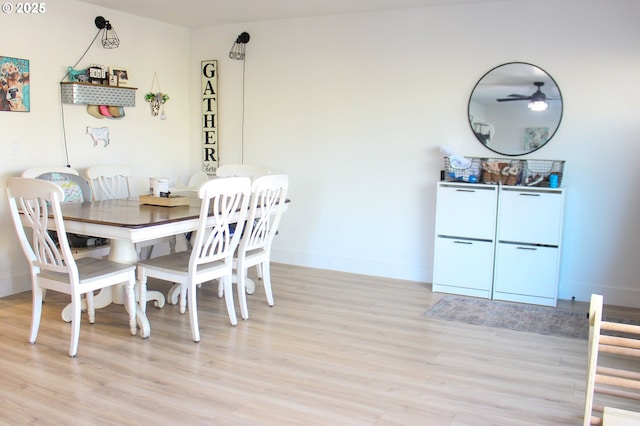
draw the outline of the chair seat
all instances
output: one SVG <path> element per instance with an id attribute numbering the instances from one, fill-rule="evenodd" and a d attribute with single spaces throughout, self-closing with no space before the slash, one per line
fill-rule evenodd
<path id="1" fill-rule="evenodd" d="M 139 261 L 138 264 L 150 268 L 170 274 L 183 275 L 186 277 L 189 271 L 189 264 L 191 253 L 189 250 L 176 253 L 157 257 L 150 259 Z M 204 265 L 198 266 L 198 278 L 195 282 L 204 282 L 209 280 L 206 277 L 208 273 L 215 272 L 226 266 L 224 261 L 220 260 Z"/>
<path id="2" fill-rule="evenodd" d="M 79 282 L 80 286 L 85 286 L 99 280 L 117 275 L 123 272 L 135 270 L 135 265 L 124 264 L 90 257 L 86 257 L 76 260 L 79 276 Z M 49 271 L 43 271 L 38 274 L 42 278 L 68 283 L 69 278 L 67 273 L 60 273 Z"/>

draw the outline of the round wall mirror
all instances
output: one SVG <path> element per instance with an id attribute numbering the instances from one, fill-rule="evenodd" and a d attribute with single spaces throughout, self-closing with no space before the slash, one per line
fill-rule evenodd
<path id="1" fill-rule="evenodd" d="M 495 67 L 486 73 L 475 86 L 469 99 L 468 112 L 470 126 L 476 138 L 489 149 L 502 155 L 515 156 L 527 154 L 539 149 L 549 142 L 558 129 L 562 117 L 563 103 L 559 87 L 550 75 L 542 69 L 534 65 L 520 62 L 512 62 Z"/>

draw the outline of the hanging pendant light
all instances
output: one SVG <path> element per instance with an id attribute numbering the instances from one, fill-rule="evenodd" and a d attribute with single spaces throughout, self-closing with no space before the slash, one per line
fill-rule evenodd
<path id="1" fill-rule="evenodd" d="M 103 30 L 102 36 L 101 40 L 103 48 L 107 49 L 111 49 L 118 48 L 120 41 L 115 31 L 109 21 L 101 16 L 95 17 L 95 24 L 98 29 Z"/>
<path id="2" fill-rule="evenodd" d="M 246 32 L 242 32 L 237 38 L 232 47 L 229 53 L 229 58 L 236 60 L 244 60 L 245 56 L 246 45 L 250 39 L 250 35 Z"/>

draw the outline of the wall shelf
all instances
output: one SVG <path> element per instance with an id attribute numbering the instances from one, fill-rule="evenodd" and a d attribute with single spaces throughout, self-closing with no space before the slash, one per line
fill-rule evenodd
<path id="1" fill-rule="evenodd" d="M 112 106 L 135 107 L 135 92 L 137 88 L 130 87 L 99 85 L 87 83 L 69 82 L 61 82 L 61 98 L 63 103 L 72 104 L 107 105 Z"/>

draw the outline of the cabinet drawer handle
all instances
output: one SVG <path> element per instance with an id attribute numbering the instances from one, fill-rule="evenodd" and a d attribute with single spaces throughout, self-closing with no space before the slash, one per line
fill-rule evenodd
<path id="1" fill-rule="evenodd" d="M 521 193 L 518 195 L 527 196 L 537 197 L 541 196 L 541 194 L 525 193 Z"/>
<path id="2" fill-rule="evenodd" d="M 534 247 L 526 247 L 518 246 L 517 249 L 522 250 L 530 250 L 535 251 L 538 249 Z"/>
<path id="3" fill-rule="evenodd" d="M 470 189 L 469 189 L 456 189 L 457 192 L 470 192 L 472 193 L 477 191 Z"/>
<path id="4" fill-rule="evenodd" d="M 454 243 L 458 244 L 462 244 L 471 245 L 474 243 L 467 241 L 462 241 L 454 240 Z"/>

